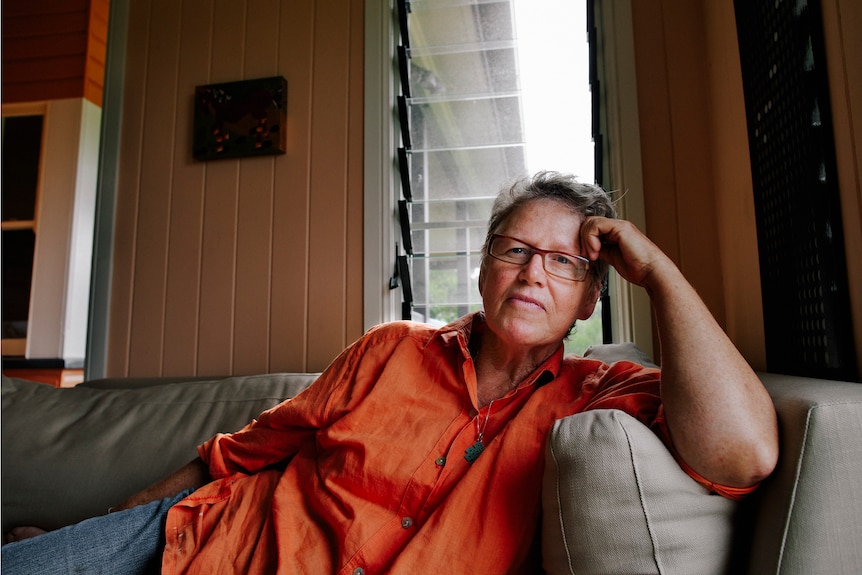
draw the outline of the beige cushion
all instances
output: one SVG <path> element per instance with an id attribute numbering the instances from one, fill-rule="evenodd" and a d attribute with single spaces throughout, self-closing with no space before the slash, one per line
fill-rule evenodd
<path id="1" fill-rule="evenodd" d="M 32 525 L 52 529 L 103 513 L 132 494 L 167 475 L 196 456 L 196 446 L 217 432 L 229 432 L 240 428 L 264 410 L 297 393 L 314 379 L 314 375 L 279 374 L 230 378 L 216 382 L 179 383 L 134 389 L 54 388 L 47 385 L 5 378 L 2 383 L 2 514 L 3 532 L 16 525 Z"/>
<path id="2" fill-rule="evenodd" d="M 594 410 L 562 419 L 554 425 L 547 445 L 543 497 L 542 551 L 544 567 L 548 574 L 700 574 L 725 573 L 730 561 L 733 516 L 737 503 L 711 494 L 683 472 L 659 438 L 634 418 L 618 410 Z"/>
<path id="3" fill-rule="evenodd" d="M 802 574 L 862 574 L 862 384 L 810 379 L 781 375 L 759 374 L 777 407 L 780 430 L 780 457 L 776 471 L 763 485 L 759 493 L 760 504 L 757 510 L 749 573 Z"/>
<path id="4" fill-rule="evenodd" d="M 646 367 L 656 368 L 658 367 L 646 353 L 635 344 L 631 342 L 624 342 L 620 343 L 614 343 L 591 346 L 586 349 L 583 355 L 588 358 L 603 361 L 604 363 L 611 364 L 617 361 L 625 360 L 634 362 Z"/>

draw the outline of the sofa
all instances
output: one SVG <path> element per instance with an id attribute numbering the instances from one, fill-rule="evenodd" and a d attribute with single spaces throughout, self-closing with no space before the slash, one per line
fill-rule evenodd
<path id="1" fill-rule="evenodd" d="M 862 384 L 765 374 L 759 375 L 773 398 L 780 423 L 781 447 L 778 469 L 755 493 L 739 503 L 713 495 L 683 473 L 663 444 L 643 425 L 622 412 L 607 409 L 583 413 L 556 422 L 546 444 L 541 535 L 542 569 L 547 573 L 635 573 L 686 574 L 729 573 L 773 574 L 862 573 Z M 300 392 L 315 379 L 315 374 L 270 374 L 201 380 L 119 379 L 90 381 L 66 390 L 4 376 L 2 383 L 2 530 L 25 524 L 52 530 L 100 513 L 194 458 L 197 445 L 217 432 L 238 429 L 262 411 Z M 631 344 L 595 346 L 585 354 L 610 363 L 624 358 L 647 364 L 650 360 Z"/>

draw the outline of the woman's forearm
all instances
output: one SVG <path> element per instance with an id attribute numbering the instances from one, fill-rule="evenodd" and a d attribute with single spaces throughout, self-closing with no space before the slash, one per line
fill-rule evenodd
<path id="1" fill-rule="evenodd" d="M 175 495 L 187 489 L 195 489 L 202 486 L 212 480 L 207 467 L 201 458 L 197 458 L 164 479 L 137 493 L 115 507 L 110 508 L 109 512 L 120 511 Z"/>

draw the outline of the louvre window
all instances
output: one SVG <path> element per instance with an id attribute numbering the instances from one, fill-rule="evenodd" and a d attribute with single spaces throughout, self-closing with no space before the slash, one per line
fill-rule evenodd
<path id="1" fill-rule="evenodd" d="M 398 4 L 400 31 L 398 54 L 401 92 L 398 101 L 402 145 L 398 152 L 403 196 L 399 208 L 402 231 L 401 260 L 402 284 L 411 278 L 412 286 L 404 286 L 403 317 L 442 324 L 482 307 L 477 285 L 480 255 L 491 206 L 501 184 L 528 174 L 525 125 L 515 8 L 513 0 L 400 0 Z"/>
<path id="2" fill-rule="evenodd" d="M 402 146 L 399 152 L 403 197 L 400 207 L 403 254 L 399 266 L 404 297 L 403 317 L 443 324 L 482 306 L 476 283 L 480 254 L 490 208 L 501 183 L 526 174 L 525 142 L 518 75 L 517 45 L 511 0 L 479 1 L 398 1 L 401 41 L 398 52 L 401 87 L 399 102 Z M 412 286 L 403 285 L 412 278 Z"/>

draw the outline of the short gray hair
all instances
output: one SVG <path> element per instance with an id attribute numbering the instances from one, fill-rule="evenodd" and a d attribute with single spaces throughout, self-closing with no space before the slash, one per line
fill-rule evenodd
<path id="1" fill-rule="evenodd" d="M 516 210 L 534 201 L 547 199 L 559 202 L 570 210 L 573 214 L 584 217 L 597 216 L 616 218 L 616 212 L 609 194 L 599 186 L 580 182 L 572 175 L 549 171 L 540 171 L 533 176 L 518 180 L 499 193 L 493 205 L 483 251 L 483 265 L 491 238 Z M 607 272 L 607 263 L 601 260 L 590 263 L 589 274 L 594 285 L 601 286 Z"/>

